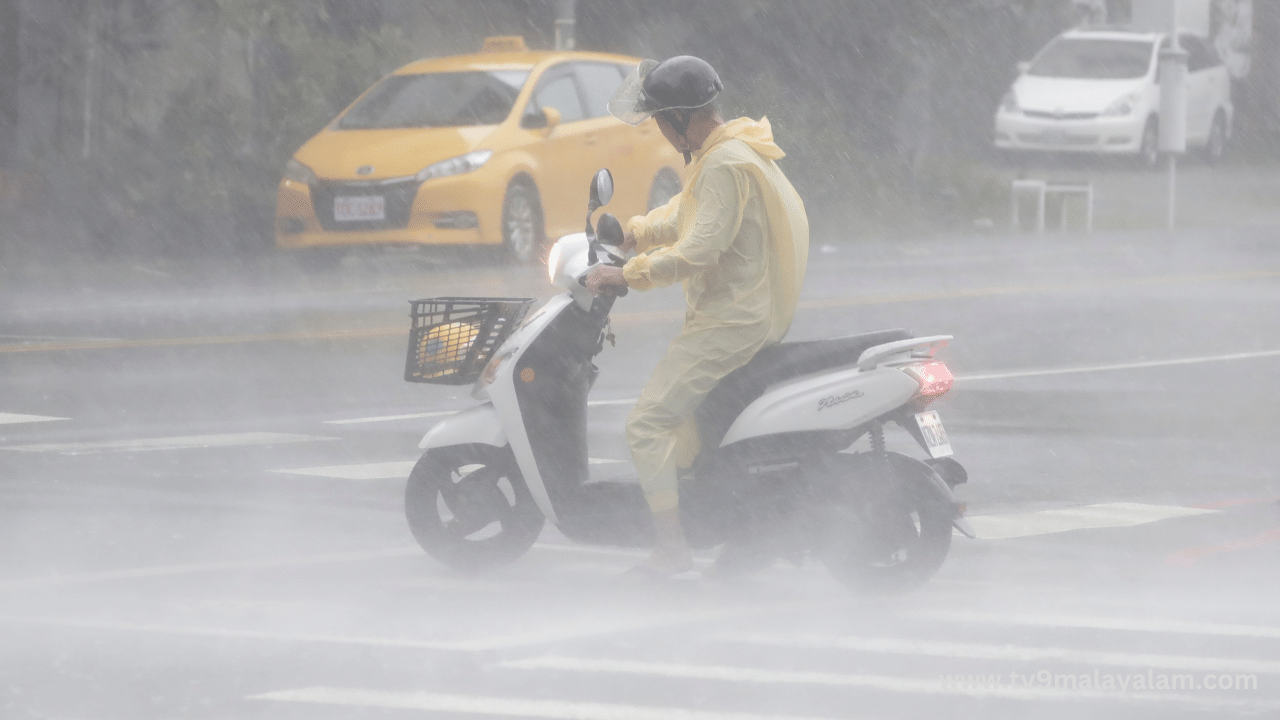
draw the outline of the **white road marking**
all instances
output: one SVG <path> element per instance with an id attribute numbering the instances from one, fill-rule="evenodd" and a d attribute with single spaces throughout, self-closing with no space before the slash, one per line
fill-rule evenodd
<path id="1" fill-rule="evenodd" d="M 83 584 L 107 581 L 170 576 L 206 572 L 266 569 L 288 567 L 298 567 L 422 555 L 422 550 L 415 545 L 381 550 L 262 560 L 234 561 L 179 565 L 157 566 L 85 573 L 39 577 L 0 583 L 0 591 Z"/>
<path id="2" fill-rule="evenodd" d="M 938 679 L 926 679 L 892 676 L 780 670 L 734 666 L 699 665 L 546 656 L 497 664 L 502 668 L 639 675 L 683 679 L 762 684 L 817 685 L 860 688 L 898 693 L 1039 701 L 1084 700 L 1106 700 L 1136 703 L 1173 703 L 1219 709 L 1280 709 L 1280 702 L 1239 700 L 1227 698 L 1158 692 L 1122 692 L 1099 690 L 1017 686 L 980 687 Z"/>
<path id="3" fill-rule="evenodd" d="M 61 443 L 5 446 L 0 449 L 28 452 L 45 452 L 74 455 L 114 452 L 130 452 L 227 447 L 335 440 L 340 438 L 296 434 L 263 432 L 218 434 L 75 443 Z"/>
<path id="4" fill-rule="evenodd" d="M 1052 368 L 990 373 L 956 376 L 955 381 L 972 381 L 1005 379 L 1125 370 L 1129 370 L 1241 360 L 1257 359 L 1280 356 L 1280 350 L 1224 354 L 1220 355 L 1175 359 L 1107 364 L 1068 368 Z"/>
<path id="5" fill-rule="evenodd" d="M 372 708 L 418 710 L 454 714 L 548 718 L 555 720 L 819 720 L 815 718 L 701 710 L 670 707 L 629 705 L 538 699 L 504 698 L 443 694 L 424 692 L 401 692 L 353 688 L 312 687 L 250 695 L 247 699 Z"/>
<path id="6" fill-rule="evenodd" d="M 845 637 L 804 634 L 790 635 L 740 632 L 716 636 L 718 641 L 742 644 L 808 649 L 834 649 L 860 652 L 987 660 L 1009 660 L 1023 662 L 1050 661 L 1138 668 L 1157 668 L 1217 672 L 1233 672 L 1263 674 L 1280 674 L 1280 662 L 1234 658 L 1090 651 L 1063 648 L 940 642 L 893 638 Z"/>
<path id="7" fill-rule="evenodd" d="M 1118 502 L 1032 512 L 1001 515 L 967 516 L 980 539 L 1004 539 L 1040 535 L 1080 529 L 1122 527 L 1138 525 L 1173 518 L 1210 514 L 1218 511 L 1196 508 Z"/>
<path id="8" fill-rule="evenodd" d="M 277 470 L 272 472 L 280 473 L 353 480 L 404 479 L 408 477 L 417 460 L 315 467 Z M 626 461 L 600 458 L 589 458 L 589 463 L 593 465 L 622 463 Z"/>
<path id="9" fill-rule="evenodd" d="M 442 411 L 408 414 L 368 417 L 363 418 L 347 419 L 325 421 L 325 424 L 330 424 L 339 425 L 394 421 L 399 420 L 416 419 L 447 416 L 455 414 L 461 410 L 452 410 L 448 411 Z"/>
<path id="10" fill-rule="evenodd" d="M 1108 618 L 1088 616 L 993 614 L 958 611 L 933 610 L 909 612 L 910 617 L 934 621 L 1000 625 L 1035 626 L 1057 629 L 1092 629 L 1235 637 L 1244 637 L 1269 640 L 1280 639 L 1280 626 L 1239 625 L 1231 624 L 1195 622 L 1149 618 Z"/>
<path id="11" fill-rule="evenodd" d="M 780 605 L 762 605 L 738 610 L 656 614 L 651 616 L 623 615 L 615 618 L 595 619 L 576 617 L 566 626 L 544 628 L 526 633 L 454 640 L 426 640 L 397 637 L 354 636 L 169 625 L 152 625 L 118 621 L 30 616 L 0 616 L 0 623 L 150 634 L 302 643 L 462 652 L 479 652 L 558 643 L 596 637 L 639 632 L 684 625 L 701 625 L 727 619 L 740 618 L 778 611 Z"/>
<path id="12" fill-rule="evenodd" d="M 334 420 L 326 421 L 324 423 L 338 425 L 368 423 L 440 417 L 453 415 L 463 410 L 438 411 L 418 413 Z M 589 401 L 588 406 L 629 405 L 636 403 L 636 397 L 626 399 Z"/>
<path id="13" fill-rule="evenodd" d="M 1077 367 L 1033 369 L 956 375 L 955 381 L 978 381 L 1019 378 L 1140 369 L 1266 358 L 1280 356 L 1280 350 L 1239 353 L 1161 360 L 1105 364 Z M 326 421 L 327 424 L 350 424 L 436 417 L 451 415 L 460 411 L 439 411 L 433 412 Z M 589 401 L 588 406 L 630 405 L 635 403 L 637 398 Z"/>
<path id="14" fill-rule="evenodd" d="M 417 460 L 391 462 L 314 467 L 276 470 L 272 472 L 280 473 L 354 480 L 399 479 L 407 479 Z"/>
<path id="15" fill-rule="evenodd" d="M 32 415 L 9 413 L 0 413 L 0 425 L 7 424 L 11 424 L 32 423 L 66 420 L 69 418 L 46 416 Z"/>

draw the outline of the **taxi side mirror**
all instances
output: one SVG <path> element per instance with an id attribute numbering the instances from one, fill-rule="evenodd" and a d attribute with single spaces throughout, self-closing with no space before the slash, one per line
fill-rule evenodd
<path id="1" fill-rule="evenodd" d="M 561 122 L 562 117 L 560 113 L 556 108 L 548 107 L 537 111 L 528 113 L 521 118 L 521 126 L 526 129 L 544 129 L 544 135 L 549 135 L 554 128 Z"/>

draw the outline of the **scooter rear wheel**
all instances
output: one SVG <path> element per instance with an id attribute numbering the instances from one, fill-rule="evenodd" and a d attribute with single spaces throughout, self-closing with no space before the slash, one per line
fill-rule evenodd
<path id="1" fill-rule="evenodd" d="M 544 524 L 544 518 L 517 469 L 509 450 L 485 445 L 464 445 L 428 450 L 411 471 L 405 494 L 405 512 L 411 532 L 421 547 L 434 558 L 458 570 L 477 571 L 509 564 L 523 555 L 538 537 Z"/>
<path id="2" fill-rule="evenodd" d="M 853 482 L 843 485 L 839 500 L 831 507 L 827 525 L 828 535 L 821 553 L 824 563 L 833 576 L 857 593 L 886 594 L 906 592 L 926 583 L 944 563 L 950 547 L 954 509 L 940 502 L 928 486 L 929 480 L 922 470 L 909 467 L 906 463 L 892 463 L 887 456 L 868 458 Z"/>

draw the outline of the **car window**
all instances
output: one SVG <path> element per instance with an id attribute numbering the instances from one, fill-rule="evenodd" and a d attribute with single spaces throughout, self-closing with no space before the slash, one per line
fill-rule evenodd
<path id="1" fill-rule="evenodd" d="M 498 124 L 507 118 L 530 72 L 522 70 L 502 70 L 396 75 L 384 79 L 342 117 L 337 124 L 338 129 L 367 129 L 421 127 L 453 127 Z"/>
<path id="2" fill-rule="evenodd" d="M 616 65 L 604 63 L 584 63 L 575 63 L 574 68 L 582 84 L 585 94 L 587 116 L 592 118 L 610 115 L 606 104 L 620 86 L 624 78 Z"/>
<path id="3" fill-rule="evenodd" d="M 1151 41 L 1083 38 L 1072 38 L 1059 38 L 1050 43 L 1035 59 L 1028 70 L 1028 75 L 1046 77 L 1090 79 L 1126 79 L 1144 77 L 1149 70 L 1154 46 Z"/>
<path id="4" fill-rule="evenodd" d="M 561 122 L 572 122 L 584 119 L 584 114 L 576 83 L 572 74 L 568 72 L 563 72 L 558 68 L 553 70 L 540 81 L 525 112 L 526 116 L 536 113 L 544 108 L 550 107 L 556 109 L 561 114 Z"/>

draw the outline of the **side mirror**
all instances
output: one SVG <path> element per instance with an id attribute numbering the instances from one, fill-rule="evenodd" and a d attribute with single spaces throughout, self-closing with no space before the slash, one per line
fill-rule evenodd
<path id="1" fill-rule="evenodd" d="M 597 224 L 597 236 L 600 242 L 611 246 L 620 247 L 625 240 L 625 233 L 620 223 L 615 216 L 609 213 L 605 213 L 601 217 Z"/>
<path id="2" fill-rule="evenodd" d="M 614 189 L 613 180 L 610 171 L 606 168 L 598 171 L 593 179 L 590 189 L 589 202 L 589 215 L 599 208 L 607 204 L 611 201 Z"/>
<path id="3" fill-rule="evenodd" d="M 521 118 L 520 124 L 523 129 L 543 129 L 545 134 L 549 134 L 561 121 L 562 117 L 560 113 L 556 108 L 548 107 L 540 110 L 526 114 Z"/>
<path id="4" fill-rule="evenodd" d="M 1016 63 L 1016 69 L 1019 75 L 1026 74 L 1029 69 L 1031 65 L 1031 61 L 1021 61 Z"/>

